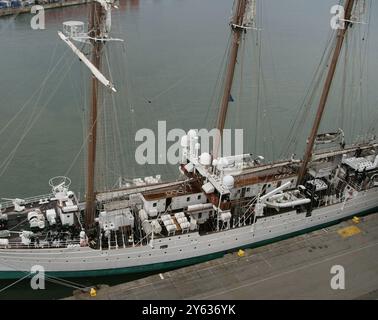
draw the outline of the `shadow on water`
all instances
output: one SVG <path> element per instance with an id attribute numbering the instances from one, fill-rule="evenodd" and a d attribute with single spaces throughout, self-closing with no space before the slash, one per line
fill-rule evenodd
<path id="1" fill-rule="evenodd" d="M 15 284 L 14 283 L 18 280 L 0 280 L 0 300 L 25 299 L 33 299 L 37 300 L 52 299 L 60 299 L 71 296 L 76 289 L 76 288 L 60 284 L 54 283 L 48 280 L 45 281 L 45 290 L 33 290 L 31 287 L 31 278 L 27 278 Z M 78 285 L 79 286 L 89 288 L 98 285 L 106 285 L 113 286 L 119 284 L 133 281 L 160 273 L 158 272 L 151 272 L 147 273 L 140 273 L 123 275 L 83 278 L 68 278 L 67 280 Z M 174 270 L 175 269 L 168 269 L 163 272 Z M 4 289 L 9 286 L 11 286 L 8 289 Z"/>

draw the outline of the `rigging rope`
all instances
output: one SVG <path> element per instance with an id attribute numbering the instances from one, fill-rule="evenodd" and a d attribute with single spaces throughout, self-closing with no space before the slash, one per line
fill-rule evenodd
<path id="1" fill-rule="evenodd" d="M 60 79 L 57 86 L 49 97 L 46 102 L 40 109 L 35 116 L 31 117 L 29 123 L 29 124 L 25 129 L 24 133 L 21 136 L 19 140 L 16 145 L 8 155 L 4 161 L 0 164 L 1 171 L 0 172 L 0 177 L 3 175 L 10 164 L 16 153 L 19 147 L 24 140 L 27 135 L 33 127 L 42 114 L 45 109 L 58 90 L 60 86 L 65 79 L 67 75 L 70 71 L 76 59 L 72 59 L 71 65 L 67 68 L 66 69 L 63 75 Z"/>
<path id="2" fill-rule="evenodd" d="M 17 112 L 0 130 L 0 135 L 4 133 L 7 128 L 12 124 L 25 109 L 36 95 L 40 92 L 40 94 L 43 90 L 47 82 L 51 76 L 53 74 L 60 63 L 66 56 L 62 55 L 59 59 L 56 64 L 47 74 L 36 91 L 32 94 L 29 98 L 22 106 Z"/>
<path id="3" fill-rule="evenodd" d="M 288 136 L 287 143 L 283 145 L 283 148 L 281 152 L 281 157 L 287 157 L 296 150 L 298 142 L 298 138 L 301 137 L 301 132 L 304 128 L 305 123 L 311 109 L 312 104 L 323 77 L 323 70 L 327 69 L 327 64 L 329 60 L 332 53 L 333 45 L 333 40 L 337 34 L 331 31 L 331 33 L 327 40 L 327 44 L 324 50 L 319 63 L 315 71 L 307 91 L 300 106 L 298 111 L 296 112 L 297 116 L 293 118 L 290 128 Z"/>

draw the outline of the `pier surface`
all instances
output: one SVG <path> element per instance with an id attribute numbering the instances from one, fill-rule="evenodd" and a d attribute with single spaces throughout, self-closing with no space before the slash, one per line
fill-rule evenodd
<path id="1" fill-rule="evenodd" d="M 85 4 L 92 2 L 92 0 L 67 0 L 67 1 L 56 3 L 52 3 L 40 4 L 45 10 L 65 7 L 78 5 Z M 4 8 L 0 9 L 0 17 L 6 16 L 15 15 L 26 13 L 30 13 L 31 11 L 31 6 L 27 7 L 13 8 Z"/>
<path id="2" fill-rule="evenodd" d="M 360 218 L 358 223 L 351 220 L 345 221 L 337 225 L 254 249 L 245 250 L 245 254 L 242 258 L 236 253 L 226 255 L 222 258 L 172 271 L 155 275 L 142 279 L 111 287 L 104 287 L 97 291 L 97 297 L 92 297 L 87 293 L 79 293 L 67 299 L 128 299 L 132 300 L 199 299 L 212 299 L 216 300 L 231 299 L 378 299 L 378 213 Z M 331 274 L 331 268 L 336 265 L 344 267 L 345 273 L 345 289 L 332 290 L 330 283 L 335 274 Z"/>

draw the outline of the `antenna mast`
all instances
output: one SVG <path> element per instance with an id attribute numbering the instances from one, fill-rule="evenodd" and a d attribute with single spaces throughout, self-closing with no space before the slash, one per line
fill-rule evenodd
<path id="1" fill-rule="evenodd" d="M 117 92 L 114 86 L 101 72 L 101 62 L 102 52 L 105 42 L 112 41 L 124 41 L 120 39 L 109 38 L 111 26 L 111 11 L 112 7 L 117 8 L 113 0 L 94 0 L 91 5 L 90 12 L 88 33 L 84 32 L 83 23 L 78 23 L 74 21 L 69 21 L 63 24 L 65 33 L 58 32 L 59 37 L 63 40 L 87 67 L 92 72 L 91 91 L 87 143 L 88 147 L 87 154 L 87 175 L 86 194 L 85 225 L 87 230 L 93 229 L 96 210 L 95 197 L 95 180 L 96 158 L 97 128 L 100 83 L 112 92 Z M 91 44 L 91 55 L 90 60 L 76 47 L 72 40 Z"/>
<path id="2" fill-rule="evenodd" d="M 319 128 L 322 119 L 332 83 L 333 81 L 339 58 L 342 50 L 343 44 L 347 31 L 352 24 L 351 20 L 352 12 L 354 6 L 355 0 L 346 0 L 344 10 L 345 10 L 344 27 L 343 29 L 339 29 L 337 35 L 336 44 L 331 62 L 327 76 L 322 93 L 317 112 L 308 141 L 304 157 L 298 176 L 298 184 L 303 183 L 304 178 L 307 171 L 308 164 L 312 156 L 313 149 L 315 141 Z"/>

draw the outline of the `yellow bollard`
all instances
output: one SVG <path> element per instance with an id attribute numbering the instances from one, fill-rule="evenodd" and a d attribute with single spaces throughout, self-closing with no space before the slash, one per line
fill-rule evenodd
<path id="1" fill-rule="evenodd" d="M 241 249 L 239 249 L 238 254 L 239 257 L 244 257 L 245 255 L 245 251 Z"/>
<path id="2" fill-rule="evenodd" d="M 357 224 L 360 223 L 360 218 L 356 216 L 354 216 L 352 220 L 353 222 Z"/>
<path id="3" fill-rule="evenodd" d="M 95 288 L 91 288 L 90 292 L 90 296 L 92 297 L 96 297 L 97 293 L 96 289 Z"/>

